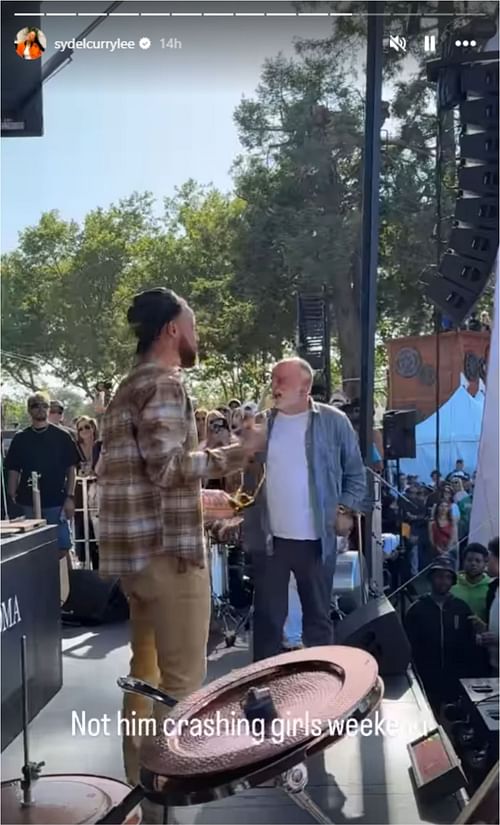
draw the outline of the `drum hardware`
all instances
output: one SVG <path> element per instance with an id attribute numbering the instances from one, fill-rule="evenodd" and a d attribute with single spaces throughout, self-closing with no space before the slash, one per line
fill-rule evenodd
<path id="1" fill-rule="evenodd" d="M 227 648 L 233 647 L 240 632 L 249 629 L 253 612 L 253 604 L 241 615 L 231 602 L 229 593 L 227 548 L 221 551 L 219 545 L 210 544 L 211 568 L 211 601 L 213 614 L 216 620 L 221 623 L 225 646 Z M 218 568 L 222 565 L 222 573 Z"/>
<path id="2" fill-rule="evenodd" d="M 36 763 L 29 760 L 29 739 L 28 735 L 29 713 L 28 681 L 27 668 L 27 638 L 25 634 L 21 638 L 21 667 L 22 691 L 23 742 L 24 762 L 22 769 L 22 774 L 23 778 L 20 785 L 23 794 L 22 807 L 30 807 L 33 803 L 33 799 L 32 792 L 33 784 L 40 776 L 42 768 L 46 764 L 43 762 Z M 36 476 L 36 472 L 32 475 Z"/>
<path id="3" fill-rule="evenodd" d="M 66 775 L 41 775 L 45 762 L 31 762 L 29 751 L 29 711 L 27 645 L 27 638 L 24 634 L 21 639 L 21 660 L 24 762 L 22 769 L 22 779 L 10 780 L 1 783 L 1 809 L 2 821 L 15 825 L 45 825 L 50 822 L 54 825 L 68 825 L 72 823 L 93 823 L 107 811 L 116 809 L 123 800 L 127 799 L 127 810 L 123 817 L 117 820 L 122 825 L 140 825 L 142 817 L 138 804 L 144 796 L 143 792 L 139 795 L 125 783 L 105 777 L 72 774 Z"/>
<path id="4" fill-rule="evenodd" d="M 363 534 L 361 518 L 361 513 L 355 513 L 355 517 L 357 530 L 357 538 L 359 561 L 361 596 L 363 605 L 367 602 L 368 592 L 365 569 L 365 561 L 363 551 Z"/>
<path id="5" fill-rule="evenodd" d="M 226 648 L 230 648 L 234 646 L 237 638 L 242 630 L 248 631 L 253 613 L 253 606 L 250 607 L 244 614 L 240 616 L 227 598 L 212 595 L 212 606 L 216 619 L 222 622 L 224 642 Z"/>
<path id="6" fill-rule="evenodd" d="M 250 722 L 257 720 L 263 721 L 265 725 L 267 734 L 269 727 L 273 721 L 279 717 L 269 688 L 250 688 L 244 701 L 241 706 L 246 718 Z"/>
<path id="7" fill-rule="evenodd" d="M 137 694 L 153 700 L 165 705 L 171 708 L 177 706 L 177 700 L 168 695 L 165 691 L 146 682 L 132 677 L 119 677 L 117 681 L 118 686 L 125 692 L 130 693 Z"/>
<path id="8" fill-rule="evenodd" d="M 300 807 L 308 813 L 314 821 L 323 825 L 332 825 L 332 820 L 328 818 L 305 790 L 308 782 L 308 773 L 305 764 L 300 764 L 280 776 L 280 785 L 290 798 Z"/>
<path id="9" fill-rule="evenodd" d="M 347 616 L 342 610 L 339 605 L 339 596 L 335 595 L 332 597 L 330 609 L 330 616 L 333 622 L 341 621 Z"/>
<path id="10" fill-rule="evenodd" d="M 78 825 L 97 823 L 109 811 L 118 809 L 124 799 L 128 800 L 122 818 L 114 820 L 122 825 L 139 825 L 142 821 L 142 812 L 138 806 L 145 794 L 136 792 L 123 782 L 106 777 L 78 774 L 62 774 L 58 775 L 45 775 L 38 780 L 37 789 L 37 797 L 27 809 L 20 804 L 19 780 L 3 782 L 1 786 L 2 821 L 14 825 Z"/>
<path id="11" fill-rule="evenodd" d="M 168 717 L 175 722 L 182 719 L 181 732 L 172 737 L 158 736 L 145 738 L 141 750 L 141 767 L 140 782 L 123 801 L 98 821 L 100 825 L 123 822 L 133 805 L 145 798 L 163 808 L 163 822 L 168 822 L 169 807 L 196 805 L 226 798 L 251 789 L 265 786 L 279 787 L 318 823 L 332 823 L 306 792 L 308 777 L 306 760 L 343 738 L 343 732 L 337 726 L 330 730 L 330 720 L 355 720 L 359 723 L 375 710 L 382 698 L 383 688 L 375 662 L 369 654 L 350 648 L 316 648 L 280 655 L 234 672 L 208 685 L 177 704 Z M 211 719 L 216 712 L 227 718 L 234 716 L 236 707 L 252 716 L 252 709 L 258 718 L 314 711 L 321 723 L 319 732 L 304 731 L 302 736 L 287 736 L 279 743 L 267 737 L 255 747 L 252 736 L 245 734 L 184 734 L 190 720 Z M 151 698 L 150 686 L 138 680 L 125 680 L 119 683 Z M 172 699 L 159 690 L 160 702 L 171 705 Z"/>

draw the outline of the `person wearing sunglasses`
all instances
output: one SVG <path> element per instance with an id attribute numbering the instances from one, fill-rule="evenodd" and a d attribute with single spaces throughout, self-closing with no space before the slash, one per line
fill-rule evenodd
<path id="1" fill-rule="evenodd" d="M 157 686 L 179 701 L 200 688 L 205 678 L 207 646 L 211 613 L 210 578 L 204 535 L 201 482 L 204 478 L 223 477 L 244 467 L 246 460 L 264 447 L 264 434 L 255 428 L 234 444 L 213 449 L 199 447 L 193 405 L 184 382 L 183 371 L 196 366 L 198 346 L 195 317 L 186 301 L 167 288 L 156 288 L 136 294 L 126 318 L 137 340 L 136 363 L 121 383 L 102 418 L 102 466 L 99 476 L 100 503 L 99 526 L 99 574 L 119 578 L 129 601 L 132 656 L 129 675 Z M 127 780 L 134 786 L 139 780 L 139 743 L 136 736 L 125 736 L 122 743 Z M 151 714 L 150 700 L 134 694 L 124 695 L 124 718 L 144 718 Z M 155 703 L 154 713 L 160 715 L 166 710 Z"/>
<path id="2" fill-rule="evenodd" d="M 67 431 L 73 439 L 77 442 L 76 420 L 75 418 L 74 426 L 69 426 L 65 421 L 64 414 L 65 410 L 64 405 L 60 400 L 52 399 L 50 402 L 48 419 L 50 423 Z"/>
<path id="3" fill-rule="evenodd" d="M 49 524 L 57 524 L 59 529 L 58 535 L 59 549 L 68 552 L 72 545 L 70 522 L 74 514 L 74 501 L 76 470 L 80 457 L 76 444 L 66 430 L 49 422 L 49 399 L 44 393 L 36 393 L 29 397 L 27 404 L 31 425 L 15 435 L 11 443 L 5 462 L 8 473 L 8 494 L 12 501 L 20 506 L 26 518 L 33 518 L 32 473 L 38 473 L 38 485 L 40 492 L 42 516 Z"/>
<path id="4" fill-rule="evenodd" d="M 97 420 L 84 415 L 76 419 L 77 445 L 82 457 L 78 470 L 78 477 L 75 492 L 75 543 L 77 556 L 80 562 L 85 562 L 86 558 L 85 538 L 86 534 L 85 525 L 85 516 L 83 510 L 84 501 L 82 476 L 95 477 L 95 469 L 100 453 L 101 443 L 98 438 Z M 97 496 L 96 491 L 96 481 L 87 481 L 88 533 L 90 562 L 93 570 L 97 570 L 99 566 L 99 561 L 97 541 L 94 529 L 94 519 Z"/>
<path id="5" fill-rule="evenodd" d="M 230 427 L 225 416 L 217 411 L 213 411 L 208 414 L 207 419 L 207 438 L 204 446 L 209 449 L 215 449 L 228 446 L 232 443 L 236 443 L 235 437 L 231 433 Z M 241 472 L 236 472 L 222 478 L 209 478 L 205 480 L 203 485 L 205 489 L 220 489 L 230 494 L 235 493 L 241 485 Z"/>

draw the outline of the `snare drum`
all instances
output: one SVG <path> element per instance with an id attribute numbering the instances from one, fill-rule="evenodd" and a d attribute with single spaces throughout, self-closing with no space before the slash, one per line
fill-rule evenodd
<path id="1" fill-rule="evenodd" d="M 227 594 L 228 588 L 228 572 L 227 549 L 225 545 L 217 544 L 210 545 L 210 564 L 211 586 L 212 592 L 215 597 L 222 598 Z"/>

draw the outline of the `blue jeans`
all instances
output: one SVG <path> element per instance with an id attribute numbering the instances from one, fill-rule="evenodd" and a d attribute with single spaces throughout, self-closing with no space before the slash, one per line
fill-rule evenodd
<path id="1" fill-rule="evenodd" d="M 288 614 L 284 629 L 284 642 L 289 646 L 295 646 L 302 643 L 302 608 L 297 588 L 297 583 L 295 577 L 292 572 L 290 579 L 288 594 Z"/>
<path id="2" fill-rule="evenodd" d="M 42 508 L 42 518 L 46 520 L 49 525 L 58 525 L 58 546 L 60 551 L 67 551 L 71 549 L 72 545 L 72 539 L 70 525 L 61 507 Z M 24 516 L 29 519 L 35 518 L 33 508 L 29 506 L 22 506 Z"/>
<path id="3" fill-rule="evenodd" d="M 410 546 L 408 551 L 409 561 L 410 575 L 412 578 L 417 576 L 419 572 L 419 548 L 418 544 L 414 544 Z"/>

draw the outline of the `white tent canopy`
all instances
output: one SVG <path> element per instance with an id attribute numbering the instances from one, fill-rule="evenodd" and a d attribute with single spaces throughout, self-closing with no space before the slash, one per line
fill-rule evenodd
<path id="1" fill-rule="evenodd" d="M 500 325 L 499 321 L 500 305 L 500 279 L 499 262 L 497 258 L 494 320 L 490 348 L 490 359 L 488 367 L 484 417 L 480 445 L 478 467 L 470 526 L 470 539 L 485 544 L 494 537 L 499 535 L 499 361 Z"/>
<path id="2" fill-rule="evenodd" d="M 463 459 L 466 471 L 472 473 L 477 467 L 479 443 L 480 439 L 484 405 L 484 393 L 480 391 L 474 397 L 461 385 L 439 410 L 440 471 L 444 477 L 455 468 L 456 459 Z M 436 438 L 437 414 L 435 413 L 416 426 L 416 458 L 400 460 L 401 472 L 420 476 L 419 480 L 425 483 L 430 483 L 432 470 L 436 469 Z"/>

